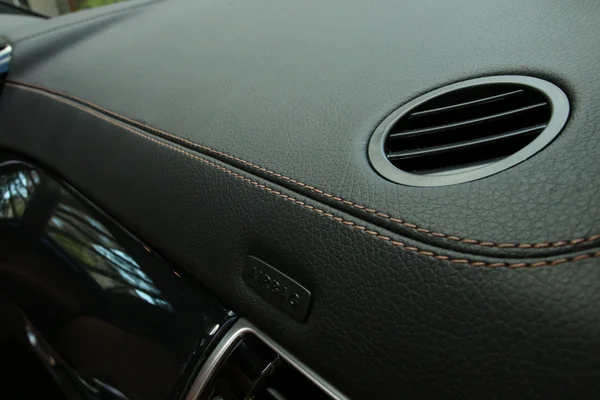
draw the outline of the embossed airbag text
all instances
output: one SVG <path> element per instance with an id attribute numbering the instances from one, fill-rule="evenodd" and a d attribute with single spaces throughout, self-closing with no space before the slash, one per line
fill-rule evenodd
<path id="1" fill-rule="evenodd" d="M 306 318 L 310 304 L 311 293 L 304 287 L 286 275 L 262 261 L 254 257 L 248 257 L 246 264 L 243 270 L 243 280 L 263 297 L 287 313 L 301 320 L 307 319 Z"/>

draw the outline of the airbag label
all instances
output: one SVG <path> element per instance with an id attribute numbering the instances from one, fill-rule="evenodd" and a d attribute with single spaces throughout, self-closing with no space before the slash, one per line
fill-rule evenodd
<path id="1" fill-rule="evenodd" d="M 245 283 L 274 305 L 296 318 L 301 320 L 305 320 L 308 314 L 310 303 L 311 293 L 303 286 L 278 270 L 255 257 L 249 256 L 243 270 L 243 279 Z"/>

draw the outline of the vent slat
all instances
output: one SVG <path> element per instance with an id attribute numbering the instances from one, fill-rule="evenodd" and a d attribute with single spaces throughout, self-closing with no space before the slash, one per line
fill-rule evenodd
<path id="1" fill-rule="evenodd" d="M 379 174 L 393 182 L 407 185 L 425 187 L 450 185 L 478 180 L 502 171 L 526 160 L 551 142 L 560 132 L 568 118 L 570 110 L 568 98 L 562 90 L 551 82 L 532 77 L 511 75 L 477 78 L 440 88 L 416 98 L 391 113 L 376 129 L 369 143 L 368 152 L 371 165 Z"/>
<path id="2" fill-rule="evenodd" d="M 548 102 L 542 102 L 508 111 L 494 114 L 482 117 L 458 122 L 454 123 L 412 130 L 402 131 L 390 134 L 389 137 L 393 139 L 410 137 L 438 133 L 444 131 L 450 131 L 473 126 L 489 122 L 491 122 L 511 117 L 533 110 L 548 106 Z"/>
<path id="3" fill-rule="evenodd" d="M 490 103 L 497 101 L 504 100 L 524 93 L 523 89 L 516 90 L 487 97 L 481 98 L 474 100 L 437 108 L 429 109 L 421 111 L 411 113 L 409 118 L 416 118 L 438 114 L 440 113 L 458 110 Z"/>
<path id="4" fill-rule="evenodd" d="M 449 144 L 425 148 L 403 151 L 392 152 L 387 155 L 388 159 L 393 160 L 398 160 L 435 155 L 449 152 L 474 148 L 499 142 L 519 136 L 531 135 L 536 133 L 540 133 L 548 125 L 544 124 L 540 124 L 535 126 L 485 137 L 477 139 Z"/>

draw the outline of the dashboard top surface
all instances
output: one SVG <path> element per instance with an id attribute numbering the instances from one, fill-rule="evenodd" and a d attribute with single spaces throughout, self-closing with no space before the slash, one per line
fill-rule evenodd
<path id="1" fill-rule="evenodd" d="M 600 316 L 594 310 L 599 299 L 600 167 L 599 117 L 600 87 L 597 71 L 600 2 L 491 0 L 373 2 L 173 1 L 133 1 L 8 29 L 0 25 L 15 49 L 8 79 L 0 97 L 0 146 L 26 156 L 57 174 L 175 264 L 189 271 L 231 309 L 250 320 L 351 398 L 414 396 L 514 397 L 518 393 L 552 397 L 559 389 L 590 393 L 598 390 Z M 573 108 L 564 131 L 543 151 L 511 169 L 478 181 L 446 187 L 420 188 L 392 184 L 376 174 L 368 163 L 367 146 L 374 128 L 397 107 L 435 88 L 471 78 L 500 74 L 532 75 L 553 82 L 565 91 Z M 313 299 L 306 321 L 295 321 L 243 283 L 242 270 L 249 256 L 258 257 L 310 290 Z"/>
<path id="2" fill-rule="evenodd" d="M 585 184 L 598 175 L 596 117 L 589 112 L 600 96 L 600 83 L 594 72 L 597 48 L 585 40 L 600 35 L 595 19 L 599 7 L 595 2 L 448 1 L 424 1 L 360 3 L 307 1 L 276 3 L 266 0 L 248 2 L 196 1 L 180 2 L 158 1 L 124 2 L 115 7 L 55 18 L 4 33 L 15 42 L 12 79 L 42 86 L 82 99 L 183 139 L 183 145 L 222 160 L 395 231 L 445 246 L 475 247 L 472 251 L 487 251 L 481 244 L 560 247 L 596 237 L 600 214 L 579 212 L 599 203 L 596 186 Z M 367 145 L 374 128 L 394 109 L 427 91 L 469 78 L 500 74 L 519 74 L 541 77 L 555 83 L 568 93 L 573 109 L 568 125 L 552 145 L 525 163 L 481 181 L 441 188 L 415 188 L 390 183 L 372 170 L 367 157 Z"/>

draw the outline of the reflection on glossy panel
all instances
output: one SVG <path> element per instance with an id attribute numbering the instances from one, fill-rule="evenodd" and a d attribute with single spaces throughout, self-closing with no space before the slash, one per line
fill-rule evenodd
<path id="1" fill-rule="evenodd" d="M 23 216 L 27 202 L 30 198 L 39 182 L 39 176 L 36 171 L 29 169 L 24 169 L 3 175 L 0 175 L 0 218 L 5 219 L 18 219 Z"/>
<path id="2" fill-rule="evenodd" d="M 150 278 L 98 220 L 81 210 L 77 208 L 77 200 L 71 195 L 64 192 L 51 215 L 45 231 L 48 236 L 55 245 L 61 248 L 71 257 L 79 261 L 84 270 L 104 290 L 136 297 L 153 305 L 160 306 L 172 312 L 171 306 Z"/>
<path id="3" fill-rule="evenodd" d="M 234 316 L 185 274 L 175 269 L 75 192 L 38 169 L 20 162 L 6 162 L 0 165 L 0 295 L 6 296 L 22 316 L 22 336 L 70 398 L 106 398 L 157 399 L 176 398 L 183 391 L 189 377 L 211 343 Z"/>

